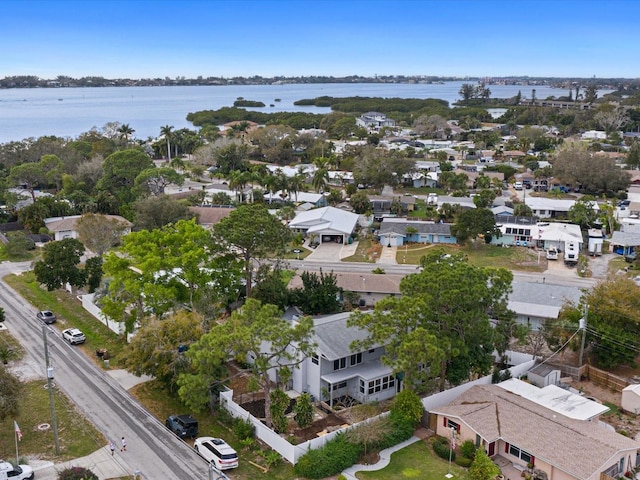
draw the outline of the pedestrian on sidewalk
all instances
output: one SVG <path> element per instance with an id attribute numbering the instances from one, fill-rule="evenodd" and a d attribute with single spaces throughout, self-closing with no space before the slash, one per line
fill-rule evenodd
<path id="1" fill-rule="evenodd" d="M 126 445 L 127 447 L 126 442 L 124 435 L 121 440 L 122 445 L 121 449 L 121 453 L 123 451 L 126 451 Z"/>
<path id="2" fill-rule="evenodd" d="M 114 454 L 115 448 L 116 448 L 114 443 L 111 441 L 110 440 L 109 446 L 111 453 L 112 457 Z"/>

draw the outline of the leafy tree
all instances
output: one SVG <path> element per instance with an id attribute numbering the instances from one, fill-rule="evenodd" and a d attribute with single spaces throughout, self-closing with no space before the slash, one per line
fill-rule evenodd
<path id="1" fill-rule="evenodd" d="M 46 285 L 47 290 L 51 291 L 62 287 L 68 283 L 72 286 L 79 287 L 83 286 L 86 278 L 85 273 L 79 266 L 81 257 L 85 251 L 85 249 L 81 242 L 72 238 L 67 238 L 62 240 L 53 242 L 46 244 L 43 250 L 43 259 L 35 263 L 34 268 L 35 276 L 39 283 Z"/>
<path id="2" fill-rule="evenodd" d="M 90 213 L 84 215 L 77 221 L 76 228 L 78 235 L 78 239 L 83 243 L 85 247 L 99 256 L 102 256 L 106 251 L 115 246 L 121 241 L 122 236 L 128 227 L 126 223 L 119 219 L 100 214 L 94 214 Z"/>
<path id="3" fill-rule="evenodd" d="M 256 277 L 256 281 L 252 291 L 252 297 L 264 303 L 269 303 L 275 305 L 284 310 L 290 303 L 290 295 L 284 280 L 283 271 L 277 267 L 273 268 L 267 264 L 261 266 L 258 270 Z"/>
<path id="4" fill-rule="evenodd" d="M 173 389 L 180 374 L 190 372 L 190 363 L 185 353 L 187 348 L 198 340 L 204 333 L 202 317 L 196 313 L 182 310 L 163 319 L 153 318 L 147 321 L 140 327 L 123 354 L 122 361 L 125 368 L 135 375 L 150 375 L 171 389 Z"/>
<path id="5" fill-rule="evenodd" d="M 45 181 L 45 172 L 42 164 L 29 162 L 18 165 L 11 168 L 9 176 L 9 180 L 15 184 L 13 185 L 23 185 L 26 190 L 31 194 L 33 202 L 36 202 L 35 192 L 35 188 Z"/>
<path id="6" fill-rule="evenodd" d="M 156 197 L 151 197 L 138 200 L 133 206 L 135 221 L 135 226 L 140 229 L 153 230 L 162 227 L 166 225 L 175 223 L 181 220 L 187 220 L 193 218 L 194 214 L 190 213 L 187 204 L 168 195 L 163 195 Z"/>
<path id="7" fill-rule="evenodd" d="M 588 196 L 584 196 L 576 201 L 572 207 L 568 210 L 568 218 L 572 222 L 580 225 L 582 229 L 591 228 L 592 224 L 598 219 L 598 213 L 594 208 L 595 198 Z"/>
<path id="8" fill-rule="evenodd" d="M 13 261 L 27 257 L 29 250 L 35 250 L 35 243 L 23 232 L 12 232 L 7 234 L 8 242 L 4 247 L 7 255 Z"/>
<path id="9" fill-rule="evenodd" d="M 158 317 L 183 303 L 194 309 L 203 291 L 212 292 L 203 288 L 210 284 L 215 285 L 216 294 L 208 298 L 208 302 L 222 307 L 226 305 L 226 301 L 239 287 L 239 266 L 227 252 L 213 253 L 209 231 L 192 221 L 183 221 L 151 231 L 143 230 L 126 235 L 118 254 L 112 252 L 105 257 L 104 271 L 110 278 L 108 295 L 103 299 L 103 311 L 112 318 L 125 318 L 128 326 L 152 312 Z"/>
<path id="10" fill-rule="evenodd" d="M 241 310 L 234 311 L 226 322 L 214 325 L 209 332 L 203 335 L 187 352 L 187 356 L 191 361 L 196 373 L 181 375 L 179 382 L 181 386 L 179 393 L 183 399 L 193 396 L 198 399 L 206 396 L 211 384 L 204 383 L 211 380 L 211 366 L 217 366 L 229 360 L 231 352 L 237 359 L 250 363 L 243 372 L 251 375 L 265 394 L 265 412 L 267 425 L 272 427 L 271 408 L 271 393 L 274 388 L 271 375 L 279 375 L 283 383 L 287 380 L 292 369 L 313 353 L 315 347 L 310 340 L 313 328 L 313 323 L 311 317 L 303 317 L 292 323 L 282 318 L 279 310 L 273 305 L 263 305 L 255 299 L 248 299 Z M 224 379 L 217 378 L 218 383 Z M 201 382 L 198 378 L 206 380 Z"/>
<path id="11" fill-rule="evenodd" d="M 12 373 L 8 371 L 4 365 L 0 364 L 0 397 L 2 400 L 0 403 L 0 421 L 3 421 L 7 418 L 18 415 L 20 404 L 23 400 L 22 395 L 23 386 L 19 379 L 15 377 Z"/>
<path id="12" fill-rule="evenodd" d="M 495 190 L 483 189 L 477 195 L 473 197 L 473 201 L 477 208 L 490 208 L 493 204 L 494 199 L 495 201 L 496 195 Z"/>
<path id="13" fill-rule="evenodd" d="M 288 421 L 285 412 L 290 403 L 290 397 L 282 390 L 278 388 L 270 392 L 270 409 L 272 421 L 275 430 L 279 433 L 287 433 Z"/>
<path id="14" fill-rule="evenodd" d="M 103 273 L 102 268 L 103 261 L 101 256 L 98 256 L 87 259 L 85 263 L 85 270 L 87 278 L 86 280 L 89 291 L 89 293 L 95 292 L 100 285 L 102 278 Z"/>
<path id="15" fill-rule="evenodd" d="M 307 393 L 303 393 L 296 399 L 296 403 L 293 410 L 294 412 L 294 419 L 300 428 L 304 429 L 313 423 L 313 406 L 311 400 L 311 396 Z"/>
<path id="16" fill-rule="evenodd" d="M 614 160 L 603 155 L 593 154 L 576 144 L 565 142 L 563 148 L 558 152 L 557 157 L 553 164 L 553 175 L 564 182 L 574 185 L 580 185 L 583 190 L 589 193 L 598 194 L 609 192 L 615 192 L 628 189 L 630 178 L 628 174 L 617 166 Z"/>
<path id="17" fill-rule="evenodd" d="M 515 216 L 524 217 L 529 217 L 533 216 L 533 212 L 531 208 L 524 203 L 515 203 L 513 209 L 514 207 L 514 214 Z"/>
<path id="18" fill-rule="evenodd" d="M 480 235 L 484 235 L 486 240 L 491 240 L 494 236 L 499 237 L 500 231 L 496 225 L 495 218 L 491 210 L 484 208 L 478 208 L 474 209 L 466 209 L 456 217 L 455 223 L 451 227 L 451 232 L 456 238 L 459 244 L 464 244 L 469 239 L 475 240 Z"/>
<path id="19" fill-rule="evenodd" d="M 136 194 L 134 189 L 136 177 L 144 170 L 153 167 L 153 163 L 149 157 L 142 151 L 135 149 L 129 149 L 116 152 L 108 156 L 105 160 L 102 166 L 103 170 L 103 175 L 98 183 L 97 188 L 102 191 L 111 193 L 118 201 L 120 207 L 131 203 L 136 200 Z"/>
<path id="20" fill-rule="evenodd" d="M 500 474 L 500 469 L 488 456 L 483 448 L 478 448 L 474 460 L 469 469 L 469 475 L 472 480 L 491 480 Z"/>
<path id="21" fill-rule="evenodd" d="M 613 368 L 624 364 L 633 365 L 640 345 L 640 320 L 637 313 L 640 306 L 640 297 L 638 293 L 638 288 L 631 279 L 621 276 L 615 276 L 598 284 L 583 296 L 582 303 L 588 305 L 587 328 L 587 343 L 596 352 L 598 365 L 605 368 Z"/>
<path id="22" fill-rule="evenodd" d="M 162 168 L 149 168 L 144 170 L 137 175 L 135 179 L 135 187 L 142 192 L 156 196 L 163 195 L 167 185 L 172 184 L 180 186 L 184 183 L 184 177 L 176 172 L 173 168 L 164 167 Z"/>
<path id="23" fill-rule="evenodd" d="M 339 299 L 342 289 L 337 286 L 337 277 L 333 273 L 325 274 L 320 269 L 320 274 L 305 271 L 300 275 L 304 286 L 300 289 L 295 289 L 290 292 L 290 304 L 296 305 L 306 314 L 314 315 L 335 313 L 341 311 L 341 303 Z"/>
<path id="24" fill-rule="evenodd" d="M 47 207 L 43 202 L 35 201 L 35 202 L 21 209 L 18 213 L 18 220 L 24 227 L 32 233 L 39 233 L 45 226 L 44 219 L 49 217 L 49 211 Z"/>
<path id="25" fill-rule="evenodd" d="M 237 253 L 244 265 L 246 288 L 246 296 L 250 297 L 253 284 L 254 261 L 259 264 L 268 259 L 278 259 L 283 257 L 291 237 L 291 231 L 276 218 L 270 214 L 264 205 L 252 204 L 250 205 L 242 205 L 213 227 L 213 235 L 215 244 L 227 251 L 232 251 Z"/>
<path id="26" fill-rule="evenodd" d="M 352 195 L 349 200 L 349 203 L 354 210 L 354 212 L 360 214 L 364 214 L 371 211 L 372 207 L 368 196 L 365 191 L 358 191 Z"/>
<path id="27" fill-rule="evenodd" d="M 628 151 L 627 156 L 626 162 L 627 166 L 633 169 L 637 169 L 640 168 L 640 142 L 636 141 L 631 144 L 631 145 Z"/>
<path id="28" fill-rule="evenodd" d="M 392 368 L 394 373 L 405 373 L 405 384 L 410 387 L 438 377 L 440 390 L 444 390 L 446 380 L 457 384 L 475 374 L 487 374 L 493 362 L 492 354 L 494 347 L 492 329 L 489 320 L 495 310 L 506 311 L 507 296 L 511 288 L 512 273 L 504 269 L 489 269 L 470 265 L 463 254 L 448 255 L 441 248 L 430 252 L 421 260 L 422 272 L 403 277 L 400 286 L 401 297 L 390 297 L 377 302 L 372 313 L 355 312 L 349 319 L 349 325 L 365 329 L 368 333 L 367 339 L 353 343 L 352 348 L 359 351 L 369 348 L 375 344 L 386 344 L 386 349 L 381 361 Z"/>
<path id="29" fill-rule="evenodd" d="M 422 419 L 424 412 L 424 407 L 420 398 L 413 389 L 407 388 L 400 392 L 394 397 L 391 409 L 392 415 L 397 415 L 411 422 L 412 426 L 414 427 L 418 425 Z"/>

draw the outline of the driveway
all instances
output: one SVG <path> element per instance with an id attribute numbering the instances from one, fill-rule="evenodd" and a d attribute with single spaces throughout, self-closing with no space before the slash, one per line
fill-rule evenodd
<path id="1" fill-rule="evenodd" d="M 331 262 L 340 261 L 341 257 L 340 254 L 342 249 L 344 245 L 339 243 L 331 242 L 326 242 L 328 243 L 323 243 L 316 247 L 311 254 L 304 259 L 305 261 L 322 262 Z"/>

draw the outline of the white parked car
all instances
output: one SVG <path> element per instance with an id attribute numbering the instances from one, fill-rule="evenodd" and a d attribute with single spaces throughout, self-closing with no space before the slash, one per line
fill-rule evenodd
<path id="1" fill-rule="evenodd" d="M 86 339 L 85 335 L 79 329 L 75 328 L 70 328 L 62 331 L 62 335 L 64 339 L 68 341 L 72 345 L 84 343 Z"/>
<path id="2" fill-rule="evenodd" d="M 34 477 L 34 471 L 30 466 L 26 465 L 19 465 L 15 467 L 10 463 L 2 460 L 0 460 L 0 478 L 7 478 L 13 480 L 32 480 Z"/>
<path id="3" fill-rule="evenodd" d="M 195 440 L 194 445 L 195 450 L 206 460 L 211 463 L 219 470 L 224 470 L 238 467 L 238 456 L 236 451 L 223 440 L 219 438 L 207 437 L 200 437 Z"/>

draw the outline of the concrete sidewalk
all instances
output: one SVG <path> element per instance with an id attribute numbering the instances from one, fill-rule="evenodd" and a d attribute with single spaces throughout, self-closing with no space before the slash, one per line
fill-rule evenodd
<path id="1" fill-rule="evenodd" d="M 370 465 L 365 465 L 357 464 L 350 467 L 343 471 L 342 474 L 347 480 L 357 480 L 356 473 L 360 471 L 377 471 L 387 466 L 390 462 L 391 454 L 399 450 L 420 440 L 417 436 L 412 436 L 411 438 L 392 447 L 380 451 L 379 455 L 380 459 L 377 463 Z"/>
<path id="2" fill-rule="evenodd" d="M 97 475 L 100 480 L 105 480 L 134 475 L 135 468 L 130 465 L 130 463 L 135 463 L 135 453 L 127 451 L 121 453 L 118 448 L 112 457 L 108 445 L 106 445 L 95 452 L 87 456 L 61 463 L 45 462 L 31 462 L 30 464 L 34 470 L 35 476 L 38 480 L 56 480 L 59 472 L 66 468 L 75 466 L 87 468 Z"/>
<path id="3" fill-rule="evenodd" d="M 97 475 L 100 480 L 105 480 L 135 475 L 136 467 L 135 454 L 130 451 L 120 452 L 120 443 L 113 439 L 117 449 L 112 457 L 108 444 L 87 456 L 64 462 L 57 463 L 30 459 L 29 464 L 34 470 L 37 480 L 56 480 L 59 472 L 69 467 L 77 466 L 87 468 Z M 147 376 L 138 377 L 122 369 L 112 369 L 105 372 L 127 390 L 138 384 L 151 379 Z"/>

